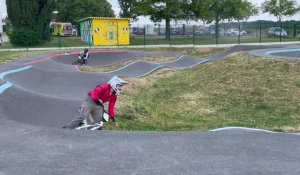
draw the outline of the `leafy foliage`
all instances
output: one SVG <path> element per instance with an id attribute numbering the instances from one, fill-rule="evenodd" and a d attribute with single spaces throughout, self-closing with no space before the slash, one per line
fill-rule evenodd
<path id="1" fill-rule="evenodd" d="M 13 30 L 11 34 L 12 43 L 20 46 L 23 44 L 30 42 L 30 45 L 36 45 L 43 41 L 47 41 L 50 39 L 49 24 L 51 20 L 51 16 L 55 6 L 55 0 L 6 0 L 8 16 L 10 20 L 13 27 Z M 25 36 L 33 39 L 31 41 L 23 41 Z M 24 35 L 23 36 L 18 35 Z M 27 45 L 22 45 L 25 46 Z"/>
<path id="2" fill-rule="evenodd" d="M 163 20 L 167 21 L 166 22 L 166 38 L 169 38 L 170 21 L 172 20 L 187 19 L 188 15 L 187 14 L 191 11 L 189 10 L 190 6 L 190 1 L 186 0 L 141 0 L 139 1 L 133 1 L 136 3 L 132 3 L 131 6 L 132 11 L 131 15 L 141 15 L 150 16 L 150 19 L 155 22 L 159 22 Z M 119 5 L 120 3 L 121 7 L 124 2 L 128 2 L 128 0 L 119 0 Z M 123 13 L 128 12 L 128 10 L 126 11 L 123 10 Z"/>
<path id="3" fill-rule="evenodd" d="M 13 28 L 13 29 L 10 35 L 10 40 L 13 45 L 18 46 L 34 46 L 38 45 L 42 43 L 42 40 L 39 33 L 36 31 L 28 30 L 24 28 Z"/>
<path id="4" fill-rule="evenodd" d="M 114 17 L 114 13 L 112 9 L 111 4 L 109 3 L 105 0 L 84 0 L 86 1 L 80 0 L 61 0 L 57 2 L 57 9 L 56 9 L 58 12 L 57 16 L 57 20 L 61 22 L 66 22 L 77 23 L 77 20 L 88 17 Z"/>
<path id="5" fill-rule="evenodd" d="M 218 22 L 222 20 L 241 20 L 249 18 L 250 16 L 255 14 L 258 13 L 258 9 L 250 2 L 247 0 L 207 0 L 201 1 L 197 0 L 193 0 L 193 9 L 197 16 L 198 17 L 210 23 L 211 22 L 213 21 Z"/>
<path id="6" fill-rule="evenodd" d="M 225 20 L 241 20 L 249 18 L 250 16 L 255 14 L 258 13 L 258 9 L 250 2 L 247 0 L 193 0 L 192 2 L 193 6 L 192 10 L 194 11 L 197 17 L 209 23 L 215 21 L 216 30 L 215 33 L 219 33 L 218 28 L 220 21 Z M 217 36 L 216 39 L 218 40 Z"/>
<path id="7" fill-rule="evenodd" d="M 292 16 L 299 12 L 300 8 L 300 7 L 297 7 L 297 4 L 295 0 L 266 0 L 262 5 L 263 12 L 267 12 L 277 17 L 278 21 L 281 21 L 283 16 Z"/>
<path id="8" fill-rule="evenodd" d="M 118 0 L 119 4 L 121 9 L 120 16 L 126 18 L 132 18 L 134 21 L 138 17 L 140 13 L 136 10 L 136 5 L 134 5 L 138 2 L 135 0 Z"/>

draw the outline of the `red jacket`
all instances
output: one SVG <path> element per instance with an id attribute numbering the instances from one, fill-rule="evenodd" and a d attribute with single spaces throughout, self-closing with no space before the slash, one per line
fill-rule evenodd
<path id="1" fill-rule="evenodd" d="M 114 112 L 114 108 L 117 98 L 117 97 L 115 93 L 111 93 L 111 86 L 108 84 L 103 84 L 99 85 L 88 93 L 88 94 L 96 104 L 100 98 L 101 99 L 103 103 L 109 101 L 108 109 L 108 113 L 111 118 L 114 118 L 115 114 Z"/>

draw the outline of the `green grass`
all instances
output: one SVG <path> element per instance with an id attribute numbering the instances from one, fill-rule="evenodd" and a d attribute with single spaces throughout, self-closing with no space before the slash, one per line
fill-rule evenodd
<path id="1" fill-rule="evenodd" d="M 127 130 L 187 131 L 194 130 L 199 130 L 203 131 L 221 127 L 234 126 L 257 128 L 279 131 L 300 131 L 300 62 L 295 61 L 264 59 L 250 56 L 245 53 L 239 53 L 229 56 L 222 61 L 202 65 L 194 69 L 161 71 L 147 77 L 138 79 L 128 79 L 129 83 L 123 94 L 118 101 L 117 110 L 118 125 L 114 126 L 108 126 L 108 129 Z"/>
<path id="2" fill-rule="evenodd" d="M 52 39 L 48 42 L 42 44 L 38 46 L 32 47 L 29 48 L 39 48 L 56 47 L 82 47 L 87 46 L 89 45 L 81 41 L 80 37 L 59 37 L 61 38 L 54 36 L 52 36 Z M 17 48 L 21 48 L 22 47 L 18 47 L 14 46 L 10 43 L 4 43 L 0 48 L 5 49 Z M 23 46 L 22 48 L 24 48 Z"/>
<path id="3" fill-rule="evenodd" d="M 81 41 L 80 37 L 60 37 L 60 46 L 63 47 L 78 47 L 87 46 L 89 45 Z M 52 37 L 52 40 L 51 41 L 44 44 L 38 47 L 59 47 L 59 37 Z"/>

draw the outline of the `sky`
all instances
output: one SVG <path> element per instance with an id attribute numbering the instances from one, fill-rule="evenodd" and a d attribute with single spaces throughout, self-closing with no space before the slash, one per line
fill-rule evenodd
<path id="1" fill-rule="evenodd" d="M 265 20 L 269 20 L 276 21 L 277 19 L 273 16 L 269 14 L 261 14 L 259 15 L 250 17 L 247 21 Z M 118 0 L 106 0 L 111 4 L 116 16 L 118 16 L 120 11 L 119 5 L 118 4 Z M 0 0 L 0 17 L 4 18 L 7 14 L 6 9 L 5 0 Z M 142 17 L 140 17 L 138 22 L 135 23 L 142 24 L 151 24 L 151 22 L 148 18 Z M 300 13 L 298 13 L 298 14 L 291 17 L 286 17 L 282 19 L 284 20 L 300 20 Z M 257 6 L 261 6 L 261 4 L 266 0 L 248 0 L 251 2 L 257 5 Z M 300 4 L 300 0 L 296 0 L 298 4 L 299 6 Z"/>

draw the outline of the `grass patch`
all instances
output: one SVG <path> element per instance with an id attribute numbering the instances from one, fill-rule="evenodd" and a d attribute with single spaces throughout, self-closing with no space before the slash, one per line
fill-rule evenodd
<path id="1" fill-rule="evenodd" d="M 89 46 L 88 44 L 81 41 L 80 37 L 60 37 L 60 38 L 56 36 L 52 36 L 50 41 L 44 43 L 40 45 L 32 47 L 32 46 L 28 48 L 40 48 L 57 47 L 82 47 Z M 0 49 L 4 49 L 19 48 L 27 48 L 26 46 L 22 47 L 13 46 L 10 42 L 6 42 L 8 43 L 3 43 L 2 47 L 1 45 L 0 48 Z"/>
<path id="2" fill-rule="evenodd" d="M 181 70 L 161 70 L 150 76 L 137 79 L 135 78 L 127 80 L 129 83 L 119 101 L 117 107 L 117 113 L 118 125 L 108 127 L 109 129 L 124 130 L 150 130 L 167 131 L 208 130 L 221 127 L 232 126 L 248 127 L 266 129 L 276 131 L 300 131 L 300 88 L 297 86 L 300 81 L 300 62 L 285 60 L 264 59 L 251 56 L 245 53 L 237 53 L 229 56 L 223 60 L 216 62 L 203 65 L 193 69 Z"/>
<path id="3" fill-rule="evenodd" d="M 16 52 L 10 51 L 1 51 L 0 54 L 0 64 L 5 64 L 11 61 L 23 58 L 34 55 L 42 53 L 44 53 L 44 51 L 20 51 Z"/>
<path id="4" fill-rule="evenodd" d="M 151 52 L 173 52 L 180 53 L 184 55 L 189 55 L 197 57 L 204 57 L 216 54 L 222 52 L 226 50 L 226 48 L 181 48 L 167 47 L 164 47 L 160 48 L 135 48 L 131 50 L 137 50 Z"/>
<path id="5" fill-rule="evenodd" d="M 88 46 L 88 44 L 83 42 L 80 37 L 60 37 L 60 38 L 56 36 L 52 36 L 52 37 L 51 41 L 45 43 L 40 46 L 37 47 L 60 47 L 58 46 L 63 47 L 81 47 Z"/>

